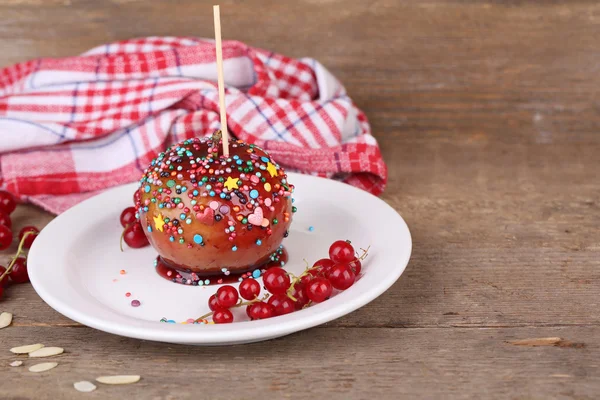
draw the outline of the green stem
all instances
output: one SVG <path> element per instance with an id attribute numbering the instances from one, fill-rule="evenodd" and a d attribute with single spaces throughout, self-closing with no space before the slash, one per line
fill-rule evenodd
<path id="1" fill-rule="evenodd" d="M 16 255 L 14 257 L 4 273 L 0 276 L 0 281 L 1 281 L 11 272 L 16 261 L 23 251 L 23 248 L 25 241 L 26 238 L 31 235 L 37 235 L 37 233 L 31 231 L 27 231 L 23 236 L 19 244 Z"/>

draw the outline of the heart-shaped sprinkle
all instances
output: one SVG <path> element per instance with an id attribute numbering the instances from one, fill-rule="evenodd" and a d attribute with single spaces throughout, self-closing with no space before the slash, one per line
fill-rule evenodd
<path id="1" fill-rule="evenodd" d="M 248 216 L 247 218 L 249 223 L 256 226 L 260 226 L 263 222 L 264 217 L 262 208 L 261 207 L 257 207 L 254 211 L 254 213 L 249 215 Z"/>
<path id="2" fill-rule="evenodd" d="M 213 209 L 211 208 L 205 208 L 203 213 L 196 213 L 196 216 L 197 220 L 206 225 L 210 226 L 214 225 L 214 217 L 215 213 Z"/>

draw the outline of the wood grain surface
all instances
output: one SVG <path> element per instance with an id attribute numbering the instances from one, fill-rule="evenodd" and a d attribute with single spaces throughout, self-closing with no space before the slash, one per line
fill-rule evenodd
<path id="1" fill-rule="evenodd" d="M 355 102 L 367 113 L 389 167 L 389 185 L 382 197 L 405 218 L 413 234 L 414 252 L 406 272 L 389 291 L 362 309 L 329 324 L 273 341 L 242 346 L 206 348 L 160 344 L 118 337 L 80 326 L 48 308 L 29 285 L 11 286 L 0 308 L 15 313 L 14 325 L 0 332 L 0 399 L 132 398 L 137 399 L 368 399 L 429 398 L 594 399 L 600 395 L 600 214 L 600 4 L 590 1 L 428 1 L 360 0 L 230 1 L 220 2 L 224 39 L 235 39 L 292 56 L 317 58 L 342 80 Z M 105 42 L 148 35 L 213 35 L 211 1 L 123 0 L 108 1 L 0 0 L 0 66 L 36 57 L 73 55 Z M 9 347 L 38 342 L 64 347 L 58 368 L 38 375 L 6 365 L 16 358 L 7 351 Z M 73 382 L 108 374 L 141 374 L 143 380 L 134 386 L 104 387 L 88 395 L 74 391 Z M 31 206 L 20 206 L 15 215 L 15 225 L 47 223 L 53 217 Z M 559 336 L 574 345 L 533 347 L 511 345 L 508 341 Z M 9 259 L 8 251 L 0 256 L 0 263 Z"/>

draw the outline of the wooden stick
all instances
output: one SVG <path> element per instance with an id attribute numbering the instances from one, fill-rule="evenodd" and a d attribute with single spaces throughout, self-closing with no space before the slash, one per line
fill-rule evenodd
<path id="1" fill-rule="evenodd" d="M 229 139 L 227 124 L 227 120 L 225 102 L 224 77 L 223 68 L 223 62 L 222 49 L 221 36 L 220 13 L 219 5 L 213 5 L 216 46 L 216 58 L 218 78 L 219 105 L 220 109 L 220 114 L 223 149 L 223 153 L 225 157 L 229 157 L 229 149 L 228 145 Z"/>

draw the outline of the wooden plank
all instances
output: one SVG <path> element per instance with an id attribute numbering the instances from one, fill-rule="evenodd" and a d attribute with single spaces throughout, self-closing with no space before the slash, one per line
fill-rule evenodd
<path id="1" fill-rule="evenodd" d="M 29 398 L 33 393 L 44 394 L 45 398 L 82 398 L 72 387 L 73 382 L 108 374 L 139 374 L 143 378 L 137 385 L 118 387 L 100 385 L 93 398 L 127 397 L 151 399 L 217 398 L 222 399 L 284 398 L 307 398 L 311 396 L 336 399 L 396 399 L 400 396 L 426 398 L 525 398 L 530 399 L 563 398 L 591 399 L 596 397 L 600 386 L 599 347 L 600 334 L 597 328 L 578 327 L 537 329 L 529 328 L 483 329 L 434 328 L 420 329 L 359 328 L 333 329 L 317 328 L 272 341 L 241 346 L 205 347 L 170 345 L 122 338 L 86 328 L 11 327 L 2 332 L 2 347 L 38 342 L 65 347 L 65 354 L 51 359 L 60 365 L 50 372 L 37 375 L 25 372 L 31 361 L 0 350 L 0 362 L 4 379 L 0 380 L 0 390 L 17 398 Z M 512 346 L 504 341 L 533 337 L 541 333 L 548 336 L 559 336 L 587 346 L 582 348 L 532 347 Z M 16 359 L 24 359 L 24 367 L 12 368 L 4 366 Z"/>
<path id="2" fill-rule="evenodd" d="M 50 310 L 27 284 L 9 288 L 0 308 L 15 312 L 14 326 L 0 332 L 5 347 L 42 341 L 68 349 L 56 370 L 33 376 L 24 369 L 1 369 L 0 392 L 14 398 L 81 398 L 72 388 L 73 381 L 114 373 L 141 373 L 145 379 L 134 387 L 101 388 L 91 397 L 176 398 L 371 398 L 596 398 L 600 389 L 598 355 L 600 272 L 599 212 L 600 118 L 598 114 L 600 5 L 594 2 L 488 2 L 442 1 L 414 2 L 387 0 L 267 1 L 221 2 L 225 39 L 235 39 L 295 57 L 312 56 L 323 63 L 342 80 L 354 101 L 367 113 L 389 168 L 389 186 L 382 197 L 405 217 L 413 233 L 414 249 L 410 265 L 398 283 L 370 305 L 325 326 L 266 343 L 232 347 L 201 348 L 160 344 L 121 338 L 82 327 Z M 106 42 L 147 35 L 177 35 L 212 36 L 211 3 L 193 0 L 167 1 L 0 0 L 1 66 L 40 56 L 70 56 Z M 517 347 L 503 343 L 507 340 L 555 336 L 587 345 L 583 348 Z M 14 217 L 16 226 L 46 224 L 52 217 L 30 206 L 20 206 Z M 0 351 L 0 363 L 6 364 L 14 358 Z M 9 253 L 1 254 L 0 263 L 7 261 Z"/>

